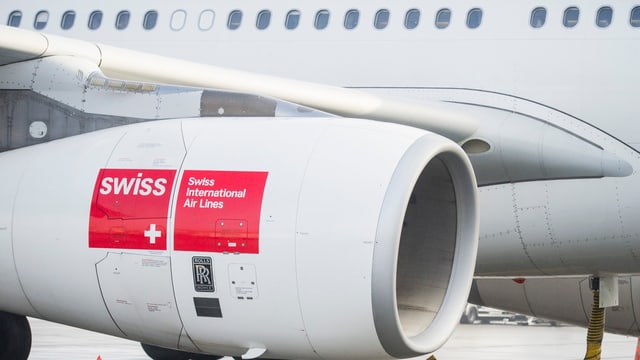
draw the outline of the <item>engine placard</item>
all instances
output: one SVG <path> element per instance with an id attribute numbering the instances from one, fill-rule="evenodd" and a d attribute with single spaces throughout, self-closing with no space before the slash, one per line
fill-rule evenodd
<path id="1" fill-rule="evenodd" d="M 167 250 L 166 234 L 168 211 L 176 170 L 138 169 L 100 169 L 95 184 L 90 211 L 89 232 L 89 248 L 108 248 L 154 250 Z"/>
<path id="2" fill-rule="evenodd" d="M 229 253 L 251 253 L 255 254 L 259 252 L 259 233 L 260 217 L 263 195 L 268 172 L 231 171 L 185 170 L 182 179 L 178 192 L 176 207 L 174 241 L 174 250 L 185 251 L 195 251 Z"/>
<path id="3" fill-rule="evenodd" d="M 195 291 L 200 292 L 215 292 L 214 276 L 213 269 L 213 263 L 211 257 L 199 256 L 193 256 L 192 259 L 194 286 Z"/>

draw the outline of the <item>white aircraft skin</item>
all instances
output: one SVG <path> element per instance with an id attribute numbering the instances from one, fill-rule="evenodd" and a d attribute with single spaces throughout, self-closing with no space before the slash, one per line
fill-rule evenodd
<path id="1" fill-rule="evenodd" d="M 25 88 L 89 113 L 159 119 L 180 118 L 116 128 L 3 153 L 0 159 L 5 179 L 0 182 L 0 232 L 2 288 L 20 289 L 14 293 L 0 293 L 0 310 L 38 317 L 161 346 L 216 354 L 304 358 L 407 357 L 436 350 L 447 338 L 467 295 L 448 301 L 469 288 L 470 278 L 449 279 L 446 301 L 428 330 L 411 329 L 410 321 L 372 317 L 370 308 L 383 309 L 370 294 L 379 294 L 371 279 L 390 269 L 374 258 L 372 245 L 361 255 L 363 241 L 335 252 L 336 245 L 300 246 L 307 232 L 338 245 L 350 238 L 377 239 L 379 214 L 385 212 L 385 189 L 374 185 L 389 183 L 402 159 L 436 158 L 445 151 L 454 153 L 452 176 L 460 178 L 458 200 L 475 209 L 475 196 L 467 192 L 472 168 L 477 182 L 479 229 L 475 276 L 470 298 L 476 302 L 586 326 L 591 300 L 587 277 L 599 275 L 612 290 L 602 290 L 614 306 L 607 308 L 607 331 L 640 336 L 640 184 L 640 129 L 637 121 L 640 72 L 634 61 L 640 52 L 640 3 L 632 1 L 456 1 L 393 1 L 326 1 L 317 4 L 280 1 L 272 4 L 241 1 L 211 4 L 186 1 L 174 4 L 115 1 L 104 4 L 68 0 L 54 4 L 31 1 L 0 4 L 0 20 L 7 22 L 14 11 L 21 11 L 20 28 L 33 31 L 38 12 L 47 11 L 48 24 L 37 31 L 215 66 L 354 89 L 383 98 L 431 107 L 441 101 L 446 113 L 463 114 L 462 129 L 422 125 L 460 144 L 467 156 L 448 140 L 413 128 L 318 116 L 299 128 L 282 119 L 230 121 L 212 124 L 185 117 L 200 117 L 200 91 L 172 91 L 153 97 L 141 93 L 116 95 L 97 87 L 64 93 L 46 83 L 60 74 L 55 57 L 40 63 L 41 74 L 25 63 L 0 65 L 1 89 Z M 260 254 L 224 255 L 177 249 L 173 234 L 179 228 L 182 184 L 195 170 L 217 171 L 268 172 L 260 214 L 281 214 L 275 224 L 260 220 Z M 90 207 L 98 187 L 96 172 L 101 169 L 153 169 L 159 156 L 176 173 L 166 225 L 166 249 L 125 249 L 86 246 Z M 218 286 L 215 291 L 224 318 L 199 317 L 193 299 L 211 297 L 194 290 L 194 257 L 212 258 Z M 262 300 L 256 307 L 237 300 L 239 290 L 230 285 L 242 265 L 256 271 L 260 287 L 242 289 Z M 277 97 L 332 112 L 313 102 L 256 89 L 260 86 L 241 81 L 231 89 Z M 456 265 L 475 255 L 474 243 L 462 236 L 456 249 Z M 319 158 L 317 168 L 305 168 L 315 152 L 310 143 L 340 144 Z M 355 222 L 342 237 L 322 236 L 322 228 L 347 220 Z M 340 161 L 344 182 L 323 189 L 326 174 Z M 402 323 L 401 340 L 380 331 L 381 324 Z M 531 25 L 532 12 L 538 7 L 546 9 L 545 23 L 537 29 Z M 438 29 L 435 16 L 441 8 L 451 10 L 450 24 Z M 473 30 L 465 24 L 472 9 L 482 10 L 481 24 Z M 345 15 L 355 8 L 360 16 L 355 29 L 345 29 Z M 139 150 L 139 144 L 157 142 L 162 144 L 161 156 Z M 376 30 L 375 17 L 382 8 L 389 11 L 388 26 Z M 322 9 L 329 11 L 328 27 L 318 30 L 313 23 Z M 573 7 L 579 10 L 577 25 L 563 25 L 566 10 Z M 64 12 L 75 10 L 75 23 L 69 30 L 60 28 Z M 474 214 L 460 215 L 457 229 L 473 229 Z M 405 18 L 414 9 L 421 13 L 417 27 L 407 30 Z M 122 10 L 131 12 L 128 27 L 116 30 L 116 19 Z M 230 13 L 240 9 L 243 19 L 236 30 L 228 29 Z M 264 29 L 256 28 L 258 13 L 270 10 L 270 24 Z M 101 27 L 88 30 L 91 12 L 103 11 Z M 416 155 L 407 151 L 426 136 L 433 142 Z M 159 12 L 154 29 L 142 28 L 149 10 Z M 299 25 L 287 30 L 287 13 L 300 11 Z M 349 329 L 341 342 L 327 335 L 336 329 Z M 235 135 L 209 144 L 202 140 L 220 133 Z M 349 196 L 350 189 L 361 187 L 372 197 Z M 83 83 L 95 68 L 81 63 Z M 603 6 L 613 11 L 609 26 L 602 17 Z M 307 214 L 297 205 L 306 195 L 310 196 Z M 188 69 L 166 68 L 167 76 L 184 73 Z M 85 155 L 74 161 L 60 161 L 71 153 Z M 369 286 L 353 286 L 357 278 L 366 278 Z M 418 174 L 425 165 L 420 162 L 410 169 Z M 329 204 L 337 199 L 346 199 L 338 208 Z M 148 331 L 154 328 L 168 329 L 159 335 Z M 378 178 L 361 170 L 375 168 Z M 437 273 L 438 264 L 421 271 Z M 410 198 L 410 185 L 399 196 Z M 403 118 L 398 123 L 421 127 Z M 320 128 L 329 135 L 319 141 Z M 274 322 L 286 330 L 273 331 Z M 61 171 L 74 176 L 51 176 Z M 207 154 L 225 154 L 212 160 Z M 430 207 L 429 217 L 440 212 Z M 184 80 L 189 86 L 206 87 Z"/>

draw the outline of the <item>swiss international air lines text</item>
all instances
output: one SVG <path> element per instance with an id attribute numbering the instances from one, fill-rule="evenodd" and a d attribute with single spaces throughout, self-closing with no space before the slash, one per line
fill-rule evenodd
<path id="1" fill-rule="evenodd" d="M 259 247 L 259 229 L 261 205 L 267 176 L 267 172 L 210 171 L 198 170 L 186 170 L 183 175 L 178 192 L 175 225 L 175 250 L 217 252 L 258 253 Z"/>
<path id="2" fill-rule="evenodd" d="M 247 253 L 259 253 L 259 236 L 260 214 L 267 172 L 185 170 L 177 190 L 174 235 L 174 249 L 185 251 Z M 92 200 L 89 233 L 89 246 L 96 248 L 109 248 L 167 250 L 166 234 L 168 210 L 176 170 L 160 170 L 102 169 L 97 177 Z"/>

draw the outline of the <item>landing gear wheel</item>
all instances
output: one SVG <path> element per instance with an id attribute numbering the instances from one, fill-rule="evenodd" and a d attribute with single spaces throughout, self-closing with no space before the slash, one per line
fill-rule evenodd
<path id="1" fill-rule="evenodd" d="M 220 356 L 198 354 L 185 352 L 177 350 L 169 349 L 164 348 L 146 344 L 142 343 L 142 347 L 144 351 L 148 356 L 154 360 L 217 360 L 221 358 Z"/>
<path id="2" fill-rule="evenodd" d="M 476 309 L 474 307 L 470 312 L 467 320 L 469 324 L 474 324 L 477 319 L 478 321 L 478 314 Z"/>
<path id="3" fill-rule="evenodd" d="M 461 323 L 464 324 L 473 324 L 477 319 L 477 311 L 475 308 L 471 308 L 468 313 L 464 312 L 461 318 Z"/>
<path id="4" fill-rule="evenodd" d="M 10 313 L 0 311 L 0 360 L 27 360 L 30 352 L 32 338 L 29 323 L 26 317 L 21 315 L 17 315 Z"/>

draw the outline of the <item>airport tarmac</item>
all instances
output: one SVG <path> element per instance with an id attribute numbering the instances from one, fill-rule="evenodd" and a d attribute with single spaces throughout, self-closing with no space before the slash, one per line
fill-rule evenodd
<path id="1" fill-rule="evenodd" d="M 464 360 L 468 359 L 479 360 L 532 360 L 546 359 L 579 360 L 584 358 L 586 329 L 568 326 L 553 327 L 546 325 L 521 326 L 512 324 L 493 324 L 486 325 L 459 325 L 448 343 L 435 354 L 438 360 Z M 30 359 L 35 360 L 96 360 L 99 355 L 104 360 L 149 360 L 138 343 L 92 332 L 30 318 L 33 337 L 33 343 Z M 637 338 L 606 334 L 604 339 L 602 360 L 633 360 L 636 350 Z"/>

